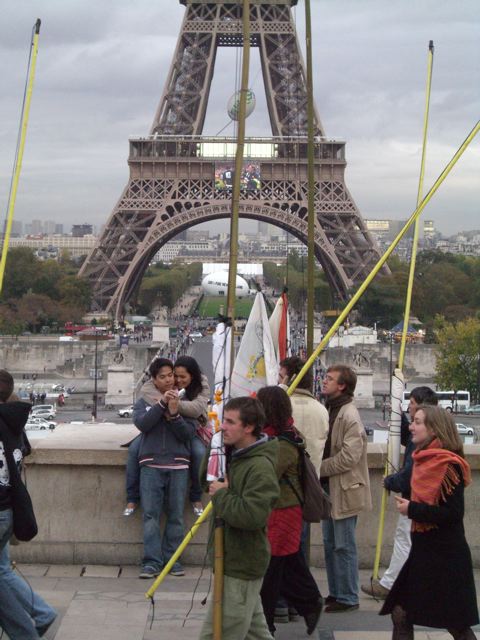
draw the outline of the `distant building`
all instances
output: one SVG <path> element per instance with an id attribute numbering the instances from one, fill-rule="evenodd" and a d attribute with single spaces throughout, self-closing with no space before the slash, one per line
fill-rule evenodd
<path id="1" fill-rule="evenodd" d="M 78 238 L 78 237 L 82 237 L 90 235 L 93 235 L 93 228 L 91 224 L 87 224 L 86 223 L 82 224 L 74 225 L 72 227 L 72 236 Z"/>
<path id="2" fill-rule="evenodd" d="M 81 237 L 65 236 L 58 236 L 52 235 L 37 238 L 29 237 L 11 238 L 10 243 L 11 247 L 25 246 L 33 249 L 36 251 L 45 249 L 50 255 L 56 248 L 59 254 L 66 249 L 72 258 L 87 255 L 95 245 L 97 239 L 94 235 Z"/>

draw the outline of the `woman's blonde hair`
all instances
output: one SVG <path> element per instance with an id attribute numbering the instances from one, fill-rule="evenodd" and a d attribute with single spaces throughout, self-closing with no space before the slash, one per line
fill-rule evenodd
<path id="1" fill-rule="evenodd" d="M 437 406 L 425 405 L 420 405 L 417 410 L 422 410 L 424 414 L 424 421 L 426 426 L 431 429 L 437 439 L 442 443 L 442 447 L 459 455 L 464 458 L 463 444 L 460 437 L 454 420 L 451 414 L 442 408 Z"/>

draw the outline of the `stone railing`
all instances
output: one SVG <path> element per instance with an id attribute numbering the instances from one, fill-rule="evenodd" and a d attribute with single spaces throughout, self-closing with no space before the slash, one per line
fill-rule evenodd
<path id="1" fill-rule="evenodd" d="M 32 542 L 13 547 L 14 558 L 23 562 L 69 564 L 111 564 L 120 565 L 139 564 L 142 556 L 142 532 L 140 512 L 126 519 L 122 514 L 125 503 L 125 467 L 127 451 L 119 445 L 128 442 L 138 433 L 132 425 L 99 424 L 65 425 L 33 443 L 33 451 L 26 464 L 27 482 L 34 504 L 39 526 L 39 534 Z M 368 455 L 374 511 L 359 516 L 357 535 L 360 565 L 366 568 L 373 566 L 385 455 L 385 445 L 369 443 Z M 480 567 L 480 510 L 476 507 L 479 497 L 480 445 L 466 445 L 466 453 L 473 472 L 473 482 L 466 492 L 465 527 L 475 566 Z M 208 529 L 206 523 L 183 554 L 184 562 L 198 564 L 204 563 Z M 389 501 L 386 517 L 382 563 L 389 561 L 396 518 L 392 497 Z M 320 525 L 312 525 L 311 560 L 314 566 L 323 566 L 323 549 Z M 190 506 L 187 502 L 185 513 L 186 527 L 191 526 L 194 521 Z"/>

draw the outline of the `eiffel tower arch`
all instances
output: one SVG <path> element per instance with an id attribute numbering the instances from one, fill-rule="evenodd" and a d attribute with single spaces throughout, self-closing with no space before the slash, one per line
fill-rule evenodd
<path id="1" fill-rule="evenodd" d="M 176 49 L 163 92 L 149 135 L 129 140 L 129 180 L 96 245 L 82 267 L 80 274 L 89 278 L 93 288 L 92 311 L 111 313 L 118 319 L 123 316 L 125 304 L 135 292 L 151 259 L 161 246 L 183 230 L 198 223 L 231 216 L 231 193 L 215 185 L 215 168 L 218 163 L 234 162 L 235 140 L 227 137 L 205 137 L 202 133 L 218 47 L 242 47 L 242 3 L 217 0 L 179 0 L 186 8 Z M 291 11 L 297 0 L 251 0 L 250 20 L 251 44 L 259 49 L 272 136 L 246 139 L 244 159 L 260 166 L 261 188 L 242 191 L 239 217 L 265 221 L 282 228 L 307 243 L 307 110 L 306 75 Z M 342 298 L 368 274 L 379 257 L 379 253 L 345 184 L 345 141 L 327 139 L 315 107 L 315 252 L 333 292 Z"/>

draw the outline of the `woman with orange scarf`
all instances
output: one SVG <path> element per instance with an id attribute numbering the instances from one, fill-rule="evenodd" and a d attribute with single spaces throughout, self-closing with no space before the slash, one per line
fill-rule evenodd
<path id="1" fill-rule="evenodd" d="M 445 410 L 434 406 L 422 406 L 417 411 L 410 429 L 416 449 L 413 455 L 413 469 L 411 483 L 411 500 L 396 497 L 398 511 L 412 519 L 412 546 L 410 554 L 387 598 L 380 614 L 391 614 L 394 626 L 392 640 L 414 640 L 414 624 L 437 628 L 446 628 L 455 640 L 473 640 L 477 638 L 470 627 L 479 622 L 475 588 L 470 550 L 466 541 L 463 524 L 464 508 L 464 489 L 471 481 L 470 467 L 464 458 L 463 445 L 459 437 L 454 420 Z"/>

